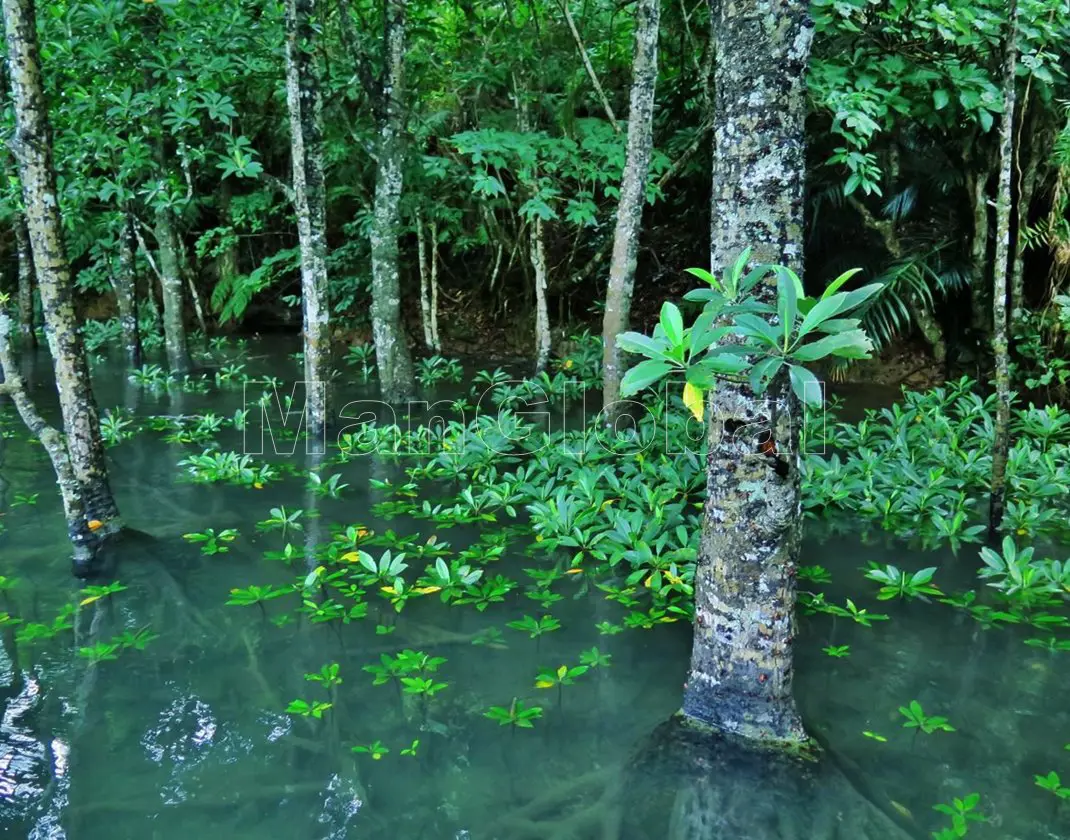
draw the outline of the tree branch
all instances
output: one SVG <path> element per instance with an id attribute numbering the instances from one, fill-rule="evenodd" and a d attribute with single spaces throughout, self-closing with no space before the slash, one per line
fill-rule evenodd
<path id="1" fill-rule="evenodd" d="M 584 43 L 572 17 L 568 4 L 568 0 L 559 0 L 564 13 L 565 18 L 577 47 L 586 71 L 599 98 L 609 120 L 615 132 L 619 134 L 621 130 L 611 106 L 601 85 L 593 66 L 590 61 Z"/>

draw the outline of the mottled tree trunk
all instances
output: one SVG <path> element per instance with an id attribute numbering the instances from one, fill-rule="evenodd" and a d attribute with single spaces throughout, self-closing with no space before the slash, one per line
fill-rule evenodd
<path id="1" fill-rule="evenodd" d="M 972 210 L 973 228 L 970 246 L 971 270 L 971 325 L 980 342 L 989 335 L 991 323 L 986 292 L 988 271 L 989 212 L 987 186 L 988 180 L 987 158 L 983 169 L 970 178 L 969 183 Z"/>
<path id="2" fill-rule="evenodd" d="M 18 164 L 26 219 L 51 355 L 71 466 L 80 490 L 86 516 L 101 522 L 107 533 L 120 528 L 119 512 L 109 485 L 104 448 L 101 442 L 98 413 L 91 387 L 85 352 L 74 307 L 70 267 L 66 253 L 52 154 L 51 130 L 43 90 L 33 0 L 2 0 L 7 39 L 7 58 L 10 72 L 16 125 L 11 145 Z"/>
<path id="3" fill-rule="evenodd" d="M 1018 7 L 1017 0 L 1010 0 L 1009 29 L 1005 46 L 1003 73 L 1003 110 L 1000 127 L 999 178 L 996 197 L 996 233 L 993 275 L 993 355 L 995 363 L 995 381 L 997 400 L 994 428 L 989 526 L 989 533 L 994 536 L 1000 528 L 1004 514 L 1006 470 L 1010 443 L 1011 386 L 1008 335 L 1008 273 L 1011 252 L 1010 229 L 1012 207 L 1011 178 L 1013 158 L 1013 131 L 1015 104 L 1015 78 L 1017 59 L 1017 35 Z"/>
<path id="4" fill-rule="evenodd" d="M 138 299 L 135 251 L 136 241 L 133 230 L 134 220 L 130 214 L 126 214 L 119 235 L 119 266 L 115 281 L 115 287 L 119 317 L 123 335 L 123 342 L 129 368 L 134 369 L 140 368 L 142 361 L 142 347 L 138 319 Z"/>
<path id="5" fill-rule="evenodd" d="M 439 263 L 438 254 L 438 238 L 437 225 L 433 220 L 430 224 L 430 264 L 429 268 L 430 280 L 430 330 L 433 349 L 437 353 L 441 352 L 441 344 L 438 326 L 438 302 L 439 296 L 438 267 Z"/>
<path id="6" fill-rule="evenodd" d="M 177 238 L 180 271 L 186 282 L 196 319 L 202 334 L 206 339 L 208 334 L 208 327 L 201 295 L 197 285 L 198 273 L 197 264 L 191 256 L 185 241 L 181 237 Z"/>
<path id="7" fill-rule="evenodd" d="M 293 192 L 301 252 L 304 372 L 307 391 L 307 427 L 311 440 L 322 441 L 327 420 L 327 383 L 330 371 L 329 296 L 326 257 L 326 198 L 324 176 L 320 76 L 315 52 L 316 36 L 316 0 L 286 0 L 287 99 L 290 117 Z"/>
<path id="8" fill-rule="evenodd" d="M 374 202 L 374 217 L 371 236 L 372 280 L 372 329 L 382 396 L 386 402 L 405 402 L 415 394 L 412 363 L 401 318 L 398 239 L 404 150 L 403 131 L 403 77 L 405 50 L 405 0 L 384 0 L 384 46 L 385 64 L 381 100 L 382 115 L 378 141 L 378 163 Z"/>
<path id="9" fill-rule="evenodd" d="M 8 336 L 11 328 L 9 316 L 0 309 L 0 372 L 5 380 L 0 385 L 0 393 L 10 397 L 28 430 L 39 440 L 52 462 L 63 506 L 69 536 L 72 546 L 76 565 L 86 565 L 91 559 L 96 541 L 89 527 L 81 487 L 75 475 L 66 443 L 62 435 L 41 417 L 27 391 L 10 348 Z"/>
<path id="10" fill-rule="evenodd" d="M 1010 299 L 1013 305 L 1010 311 L 1011 337 L 1015 337 L 1024 331 L 1027 308 L 1025 293 L 1024 261 L 1025 241 L 1024 232 L 1029 220 L 1029 214 L 1038 181 L 1040 158 L 1046 133 L 1039 116 L 1034 116 L 1026 134 L 1028 141 L 1026 149 L 1021 147 L 1022 129 L 1018 130 L 1016 155 L 1018 162 L 1018 171 L 1015 240 L 1013 245 L 1010 270 Z M 1021 161 L 1024 155 L 1025 161 L 1024 168 Z"/>
<path id="11" fill-rule="evenodd" d="M 170 369 L 173 374 L 182 375 L 189 373 L 192 368 L 188 347 L 184 310 L 183 280 L 179 263 L 177 234 L 173 214 L 169 207 L 161 205 L 156 208 L 155 234 L 158 246 L 160 280 L 163 300 L 163 323 L 166 352 Z"/>
<path id="12" fill-rule="evenodd" d="M 239 268 L 237 239 L 233 239 L 231 243 L 223 248 L 216 259 L 217 275 L 220 282 L 226 284 L 229 288 L 229 283 L 238 273 Z M 219 197 L 220 216 L 222 221 L 233 229 L 234 222 L 231 209 L 231 191 L 228 180 L 224 180 L 220 186 Z"/>
<path id="13" fill-rule="evenodd" d="M 425 346 L 428 351 L 433 350 L 433 340 L 431 328 L 431 302 L 430 269 L 427 256 L 427 246 L 422 213 L 418 211 L 416 215 L 416 227 L 418 251 L 418 264 L 420 279 L 421 322 Z"/>
<path id="14" fill-rule="evenodd" d="M 536 218 L 533 223 L 530 236 L 530 256 L 534 277 L 535 303 L 536 312 L 535 327 L 535 349 L 536 357 L 534 374 L 537 375 L 546 369 L 551 351 L 551 336 L 546 293 L 548 276 L 545 249 L 545 236 L 542 218 Z"/>
<path id="15" fill-rule="evenodd" d="M 652 148 L 652 120 L 657 74 L 657 50 L 660 14 L 660 0 L 639 0 L 636 7 L 635 49 L 627 135 L 627 156 L 621 184 L 603 323 L 603 405 L 607 412 L 607 422 L 612 423 L 617 415 L 614 405 L 620 398 L 621 354 L 616 341 L 618 335 L 628 329 L 641 223 Z"/>
<path id="16" fill-rule="evenodd" d="M 759 399 L 744 386 L 720 385 L 709 397 L 708 479 L 703 531 L 695 579 L 696 617 L 691 665 L 684 696 L 685 715 L 742 737 L 779 742 L 800 742 L 806 739 L 792 692 L 792 648 L 795 632 L 795 576 L 801 515 L 796 401 L 782 376 Z M 714 159 L 711 217 L 711 265 L 716 273 L 731 265 L 744 248 L 753 247 L 753 263 L 786 264 L 801 274 L 804 214 L 805 75 L 813 29 L 803 0 L 739 0 L 715 4 L 717 61 L 714 118 Z M 763 455 L 758 446 L 772 436 L 776 453 Z M 772 285 L 757 291 L 767 302 L 775 299 Z"/>
<path id="17" fill-rule="evenodd" d="M 18 331 L 23 348 L 34 349 L 37 344 L 34 326 L 34 295 L 35 277 L 32 250 L 25 219 L 22 215 L 16 215 L 14 222 L 14 229 L 16 241 L 18 265 L 18 287 L 17 291 L 18 313 Z"/>

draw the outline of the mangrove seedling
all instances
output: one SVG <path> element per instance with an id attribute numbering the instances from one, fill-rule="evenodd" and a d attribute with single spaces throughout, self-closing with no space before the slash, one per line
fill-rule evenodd
<path id="1" fill-rule="evenodd" d="M 341 474 L 336 474 L 331 476 L 325 481 L 316 472 L 309 472 L 307 480 L 306 489 L 310 491 L 314 496 L 336 499 L 340 498 L 341 492 L 350 485 L 341 482 Z"/>
<path id="2" fill-rule="evenodd" d="M 192 532 L 183 535 L 183 539 L 194 544 L 201 544 L 201 553 L 207 555 L 214 555 L 228 552 L 230 548 L 225 544 L 232 542 L 240 535 L 236 529 L 225 529 L 217 534 L 213 529 L 209 528 L 202 532 Z"/>
<path id="3" fill-rule="evenodd" d="M 285 507 L 276 507 L 271 509 L 269 518 L 257 523 L 257 528 L 262 531 L 281 530 L 284 539 L 288 530 L 302 531 L 303 527 L 299 521 L 304 512 L 300 509 L 288 513 Z"/>
<path id="4" fill-rule="evenodd" d="M 1035 775 L 1035 785 L 1040 788 L 1050 792 L 1061 800 L 1070 800 L 1070 787 L 1063 786 L 1059 774 L 1053 770 L 1046 775 Z"/>
<path id="5" fill-rule="evenodd" d="M 876 741 L 879 743 L 885 743 L 888 741 L 887 737 L 875 732 L 866 730 L 861 733 L 866 737 Z"/>
<path id="6" fill-rule="evenodd" d="M 558 706 L 560 709 L 562 702 L 562 686 L 573 684 L 577 678 L 588 671 L 589 667 L 585 665 L 581 665 L 570 668 L 566 665 L 561 665 L 556 671 L 548 670 L 540 671 L 535 680 L 535 688 L 550 689 L 556 687 L 558 691 Z"/>
<path id="7" fill-rule="evenodd" d="M 939 588 L 932 584 L 932 579 L 936 571 L 936 567 L 927 567 L 913 573 L 901 570 L 896 566 L 889 564 L 883 567 L 871 561 L 870 568 L 864 577 L 882 584 L 877 595 L 878 600 L 889 600 L 897 598 L 924 598 L 928 595 L 939 596 L 943 594 Z"/>
<path id="8" fill-rule="evenodd" d="M 342 679 L 339 675 L 339 665 L 335 662 L 322 667 L 318 673 L 305 673 L 305 681 L 311 681 L 318 682 L 327 690 L 342 683 Z"/>
<path id="9" fill-rule="evenodd" d="M 386 754 L 391 751 L 378 740 L 372 743 L 367 745 L 359 745 L 351 748 L 352 752 L 360 754 L 367 754 L 374 760 L 380 760 Z"/>
<path id="10" fill-rule="evenodd" d="M 952 824 L 950 828 L 952 837 L 962 837 L 967 835 L 969 823 L 986 822 L 984 815 L 976 811 L 980 802 L 980 794 L 972 793 L 963 798 L 954 797 L 950 805 L 942 803 L 933 806 L 934 810 L 951 818 Z"/>
<path id="11" fill-rule="evenodd" d="M 122 648 L 120 644 L 116 642 L 99 642 L 91 646 L 78 647 L 78 655 L 89 660 L 90 665 L 105 661 L 112 661 L 117 659 Z"/>
<path id="12" fill-rule="evenodd" d="M 244 606 L 257 605 L 262 613 L 266 618 L 266 610 L 263 602 L 288 594 L 290 590 L 277 588 L 269 584 L 264 586 L 252 585 L 248 587 L 231 589 L 230 596 L 224 604 L 229 605 L 237 605 Z"/>
<path id="13" fill-rule="evenodd" d="M 528 706 L 521 700 L 514 697 L 509 707 L 492 706 L 484 713 L 484 717 L 497 721 L 500 726 L 511 726 L 515 728 L 534 728 L 534 721 L 542 717 L 543 709 L 538 706 Z"/>
<path id="14" fill-rule="evenodd" d="M 928 734 L 938 731 L 952 732 L 957 730 L 949 724 L 946 717 L 938 716 L 926 716 L 920 703 L 913 699 L 907 707 L 899 707 L 900 714 L 907 718 L 902 727 L 909 729 L 913 728 Z"/>
<path id="15" fill-rule="evenodd" d="M 285 711 L 288 713 L 318 719 L 322 718 L 324 713 L 332 707 L 332 704 L 328 702 L 308 701 L 301 699 L 295 699 L 290 702 Z"/>
<path id="16" fill-rule="evenodd" d="M 537 649 L 539 641 L 544 634 L 558 629 L 562 626 L 557 619 L 550 615 L 544 615 L 538 620 L 526 614 L 522 619 L 508 622 L 506 626 L 519 631 L 528 633 L 530 638 L 536 639 Z"/>
<path id="17" fill-rule="evenodd" d="M 850 656 L 850 645 L 842 645 L 840 646 L 830 645 L 823 648 L 822 649 L 825 654 L 834 658 L 844 658 Z"/>
<path id="18" fill-rule="evenodd" d="M 581 664 L 590 667 L 588 668 L 608 667 L 612 658 L 611 654 L 604 654 L 599 651 L 597 647 L 592 647 L 591 649 L 581 652 L 580 659 Z"/>
<path id="19" fill-rule="evenodd" d="M 399 753 L 403 756 L 407 756 L 416 757 L 420 743 L 420 739 L 414 739 L 410 747 L 401 749 Z"/>
<path id="20" fill-rule="evenodd" d="M 117 581 L 103 585 L 87 585 L 81 591 L 82 598 L 79 601 L 79 606 L 86 606 L 116 593 L 126 590 L 126 586 Z"/>

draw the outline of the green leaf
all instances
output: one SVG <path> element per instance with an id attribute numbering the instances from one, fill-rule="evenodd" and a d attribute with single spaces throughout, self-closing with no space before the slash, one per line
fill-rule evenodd
<path id="1" fill-rule="evenodd" d="M 847 271 L 840 275 L 831 282 L 822 294 L 822 299 L 828 298 L 834 294 L 850 279 L 863 270 L 859 268 L 855 268 Z"/>
<path id="2" fill-rule="evenodd" d="M 667 301 L 662 306 L 660 318 L 660 324 L 673 349 L 679 347 L 683 341 L 683 320 L 679 308 L 671 302 Z"/>
<path id="3" fill-rule="evenodd" d="M 785 269 L 777 268 L 777 309 L 783 340 L 783 348 L 788 347 L 798 312 L 798 296 L 796 286 Z"/>
<path id="4" fill-rule="evenodd" d="M 933 91 L 933 103 L 936 110 L 941 110 L 949 104 L 950 100 L 950 94 L 945 89 L 938 89 Z"/>
<path id="5" fill-rule="evenodd" d="M 869 339 L 862 330 L 856 329 L 827 336 L 798 348 L 789 355 L 793 361 L 810 362 L 832 355 L 838 358 L 857 359 L 869 358 L 872 345 Z"/>
<path id="6" fill-rule="evenodd" d="M 840 293 L 826 298 L 824 297 L 816 303 L 804 319 L 798 330 L 797 339 L 801 339 L 816 328 L 823 322 L 837 315 L 845 303 L 847 297 L 846 293 Z"/>
<path id="7" fill-rule="evenodd" d="M 793 391 L 800 401 L 809 406 L 820 406 L 823 401 L 823 391 L 819 382 L 812 372 L 806 368 L 798 365 L 788 365 L 788 371 Z"/>
<path id="8" fill-rule="evenodd" d="M 770 357 L 760 361 L 753 366 L 749 376 L 749 383 L 752 390 L 757 394 L 763 393 L 772 379 L 780 370 L 784 363 L 783 359 L 776 357 Z"/>
<path id="9" fill-rule="evenodd" d="M 622 379 L 621 386 L 621 395 L 625 397 L 631 396 L 658 381 L 673 369 L 673 366 L 663 361 L 648 360 L 638 364 L 627 371 Z"/>
<path id="10" fill-rule="evenodd" d="M 626 332 L 617 335 L 617 346 L 626 352 L 644 356 L 650 359 L 660 359 L 672 363 L 677 362 L 669 352 L 670 348 L 665 340 L 651 337 L 635 332 Z"/>

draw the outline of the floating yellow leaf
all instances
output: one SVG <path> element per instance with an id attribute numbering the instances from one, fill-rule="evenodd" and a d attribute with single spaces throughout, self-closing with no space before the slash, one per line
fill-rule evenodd
<path id="1" fill-rule="evenodd" d="M 686 383 L 683 390 L 683 402 L 697 420 L 702 421 L 704 416 L 704 408 L 703 391 L 691 383 Z"/>
<path id="2" fill-rule="evenodd" d="M 89 530 L 94 532 L 98 530 L 103 526 L 103 522 L 94 518 L 93 520 L 89 520 L 88 525 Z"/>
<path id="3" fill-rule="evenodd" d="M 913 815 L 907 807 L 894 800 L 890 800 L 890 803 L 895 810 L 904 817 L 910 820 L 913 820 Z"/>
<path id="4" fill-rule="evenodd" d="M 255 482 L 253 485 L 254 489 L 259 489 L 257 490 L 263 489 L 264 485 L 260 482 Z"/>

